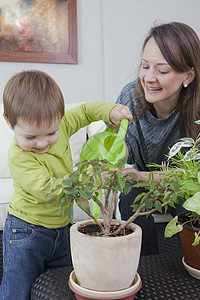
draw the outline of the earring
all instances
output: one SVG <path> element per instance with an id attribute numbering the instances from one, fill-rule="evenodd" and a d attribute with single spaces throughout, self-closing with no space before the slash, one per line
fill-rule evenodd
<path id="1" fill-rule="evenodd" d="M 184 84 L 184 86 L 186 89 L 188 85 L 186 84 Z"/>

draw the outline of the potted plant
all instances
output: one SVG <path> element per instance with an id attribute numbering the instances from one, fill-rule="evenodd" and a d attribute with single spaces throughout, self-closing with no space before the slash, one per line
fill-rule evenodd
<path id="1" fill-rule="evenodd" d="M 128 290 L 124 297 L 129 300 L 128 295 L 130 292 L 130 288 L 135 278 L 139 281 L 139 287 L 141 287 L 141 281 L 137 270 L 140 256 L 141 240 L 142 232 L 140 227 L 132 222 L 140 215 L 148 215 L 163 207 L 169 203 L 171 199 L 164 202 L 158 201 L 151 201 L 151 204 L 143 202 L 136 210 L 128 221 L 114 220 L 113 216 L 117 201 L 118 193 L 122 191 L 126 193 L 130 191 L 131 187 L 130 183 L 137 180 L 137 176 L 133 173 L 122 176 L 122 170 L 124 167 L 125 159 L 118 161 L 114 168 L 110 168 L 111 163 L 106 160 L 96 159 L 88 161 L 86 160 L 78 163 L 77 168 L 68 178 L 63 180 L 61 184 L 57 185 L 53 191 L 59 190 L 58 203 L 60 212 L 67 215 L 72 221 L 73 217 L 73 205 L 74 200 L 80 208 L 85 211 L 92 220 L 78 222 L 71 226 L 70 235 L 72 258 L 76 278 L 82 288 L 103 292 L 105 298 L 105 292 L 115 292 L 115 297 L 110 299 L 116 299 L 116 294 L 117 290 Z M 93 200 L 99 207 L 102 215 L 102 219 L 98 219 L 91 213 L 89 201 Z M 99 199 L 99 190 L 103 190 L 105 199 L 103 204 Z M 104 181 L 101 175 L 106 172 L 107 175 Z M 99 299 L 95 295 L 93 299 Z M 133 292 L 130 299 L 133 299 Z M 107 164 L 109 168 L 106 168 Z"/>
<path id="2" fill-rule="evenodd" d="M 124 168 L 125 160 L 119 160 L 113 168 L 109 168 L 112 164 L 106 160 L 96 159 L 89 161 L 83 161 L 78 164 L 76 169 L 68 178 L 63 180 L 61 184 L 57 185 L 53 191 L 59 190 L 58 203 L 60 212 L 67 215 L 72 221 L 73 217 L 73 203 L 76 202 L 79 207 L 86 212 L 92 220 L 83 221 L 72 225 L 70 234 L 72 255 L 73 264 L 74 268 L 76 281 L 82 289 L 88 290 L 102 291 L 103 293 L 125 289 L 129 289 L 134 278 L 139 278 L 137 271 L 140 256 L 141 238 L 141 231 L 140 227 L 132 222 L 138 217 L 142 215 L 148 215 L 156 211 L 163 213 L 167 212 L 169 206 L 173 207 L 177 204 L 181 204 L 183 208 L 187 209 L 187 216 L 188 220 L 181 224 L 181 217 L 177 216 L 170 221 L 165 230 L 165 236 L 169 237 L 176 233 L 184 231 L 185 223 L 191 223 L 194 228 L 199 227 L 200 205 L 200 179 L 199 162 L 200 154 L 198 148 L 200 137 L 195 141 L 189 138 L 183 138 L 171 148 L 168 159 L 168 163 L 161 166 L 155 165 L 161 172 L 161 178 L 159 182 L 154 182 L 154 171 L 150 173 L 148 181 L 142 182 L 137 182 L 135 186 L 147 188 L 147 192 L 139 194 L 132 205 L 133 210 L 133 214 L 127 221 L 115 220 L 113 215 L 116 204 L 118 193 L 122 191 L 125 193 L 129 192 L 131 188 L 131 183 L 137 181 L 137 177 L 134 173 L 122 175 L 122 169 Z M 91 212 L 89 203 L 92 199 L 99 207 L 102 215 L 102 219 L 97 219 Z M 198 249 L 199 245 L 200 235 L 197 229 L 194 235 L 193 249 Z M 103 204 L 99 199 L 99 191 L 104 190 L 105 200 Z M 101 174 L 107 172 L 107 179 L 103 181 Z M 184 154 L 180 152 L 181 148 L 190 150 Z M 98 299 L 97 295 L 90 299 Z M 125 294 L 126 299 L 129 297 Z"/>
<path id="3" fill-rule="evenodd" d="M 159 199 L 157 206 L 158 211 L 162 212 L 160 203 L 163 203 L 171 199 L 164 209 L 166 213 L 168 206 L 174 207 L 174 203 L 180 205 L 186 210 L 180 214 L 175 216 L 167 225 L 165 229 L 165 237 L 170 237 L 175 234 L 180 232 L 180 240 L 183 253 L 184 256 L 182 260 L 185 267 L 190 274 L 200 280 L 200 151 L 199 147 L 200 143 L 200 134 L 195 141 L 191 138 L 182 138 L 171 148 L 168 157 L 168 163 L 161 166 L 159 165 L 152 165 L 162 171 L 162 179 L 156 183 L 152 181 L 152 178 L 145 182 L 136 183 L 136 186 L 142 186 L 147 188 L 147 192 L 139 195 L 135 200 L 141 203 L 149 203 L 153 198 L 155 202 Z M 134 204 L 132 208 L 137 209 L 138 205 Z M 200 120 L 195 123 L 200 124 Z M 150 175 L 153 176 L 154 172 Z M 190 149 L 187 152 L 186 149 Z"/>

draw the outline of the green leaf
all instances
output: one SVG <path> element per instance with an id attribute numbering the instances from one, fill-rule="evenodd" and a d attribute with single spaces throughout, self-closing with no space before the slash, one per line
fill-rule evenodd
<path id="1" fill-rule="evenodd" d="M 72 217 L 71 215 L 73 212 L 72 210 L 72 213 L 70 209 L 72 208 L 74 200 L 72 199 L 66 199 L 68 200 L 64 199 L 66 200 L 62 201 L 62 203 L 60 203 L 59 207 L 63 215 L 64 215 L 68 214 L 67 215 L 70 219 L 71 221 Z"/>
<path id="2" fill-rule="evenodd" d="M 71 187 L 72 185 L 72 180 L 69 178 L 65 179 L 62 181 L 63 188 L 64 187 Z"/>
<path id="3" fill-rule="evenodd" d="M 153 201 L 149 198 L 148 198 L 145 200 L 145 204 L 148 209 L 151 209 L 153 206 Z"/>
<path id="4" fill-rule="evenodd" d="M 130 184 L 126 184 L 124 188 L 124 191 L 123 191 L 126 196 L 130 191 L 131 191 L 132 187 Z"/>
<path id="5" fill-rule="evenodd" d="M 198 192 L 194 194 L 194 196 L 186 200 L 182 206 L 186 209 L 186 210 L 196 212 L 199 216 L 200 214 L 200 192 Z"/>
<path id="6" fill-rule="evenodd" d="M 168 205 L 165 205 L 164 208 L 164 214 L 166 214 L 168 210 Z"/>
<path id="7" fill-rule="evenodd" d="M 125 179 L 122 177 L 121 176 L 118 180 L 119 186 L 120 184 L 121 189 L 123 189 L 125 184 Z"/>
<path id="8" fill-rule="evenodd" d="M 184 184 L 184 189 L 187 190 L 192 194 L 196 193 L 196 192 L 200 191 L 200 185 L 194 182 L 189 182 Z"/>
<path id="9" fill-rule="evenodd" d="M 64 190 L 62 190 L 64 194 L 69 195 L 71 194 L 70 190 L 69 190 L 65 188 L 62 189 Z"/>
<path id="10" fill-rule="evenodd" d="M 194 144 L 194 140 L 191 138 L 186 137 L 182 138 L 179 140 L 185 142 L 183 143 L 188 143 L 192 145 Z"/>
<path id="11" fill-rule="evenodd" d="M 123 169 L 125 165 L 126 161 L 127 163 L 127 158 L 125 157 L 126 158 L 119 159 L 115 165 L 115 167 L 119 169 Z"/>
<path id="12" fill-rule="evenodd" d="M 176 201 L 178 198 L 177 194 L 176 193 L 172 193 L 171 196 L 172 201 L 176 203 Z"/>
<path id="13" fill-rule="evenodd" d="M 72 205 L 67 211 L 67 215 L 71 221 L 72 219 L 73 221 L 73 214 L 74 216 L 73 207 Z"/>
<path id="14" fill-rule="evenodd" d="M 76 202 L 79 207 L 86 212 L 91 213 L 90 208 L 90 206 L 88 200 L 83 199 L 79 200 L 81 199 L 75 199 Z"/>
<path id="15" fill-rule="evenodd" d="M 132 211 L 134 212 L 138 211 L 137 210 L 140 206 L 140 204 L 133 204 L 129 207 L 132 207 Z"/>
<path id="16" fill-rule="evenodd" d="M 161 213 L 162 213 L 162 206 L 160 202 L 160 201 L 157 200 L 155 203 L 155 206 L 157 210 Z"/>
<path id="17" fill-rule="evenodd" d="M 61 200 L 65 199 L 64 193 L 62 192 L 58 195 L 57 200 L 58 206 L 61 202 Z"/>
<path id="18" fill-rule="evenodd" d="M 197 235 L 197 232 L 195 232 L 195 239 L 192 245 L 192 246 L 196 246 L 199 245 L 200 241 L 200 235 L 199 237 L 200 231 Z"/>
<path id="19" fill-rule="evenodd" d="M 93 194 L 91 190 L 90 189 L 86 189 L 85 192 L 86 196 L 87 194 L 87 199 L 89 199 L 93 198 Z"/>
<path id="20" fill-rule="evenodd" d="M 169 191 L 165 193 L 163 199 L 161 199 L 163 203 L 164 201 L 165 203 L 165 201 L 169 195 L 171 197 L 170 193 L 171 194 Z"/>
<path id="21" fill-rule="evenodd" d="M 173 157 L 183 148 L 189 147 L 189 148 L 193 146 L 194 144 L 194 140 L 191 138 L 182 138 L 182 139 L 171 147 L 168 155 L 168 159 L 172 158 Z"/>
<path id="22" fill-rule="evenodd" d="M 135 201 L 132 203 L 136 203 L 136 202 L 141 200 L 141 198 L 142 198 L 147 195 L 146 194 L 145 192 L 138 194 L 134 200 Z"/>
<path id="23" fill-rule="evenodd" d="M 80 196 L 81 198 L 86 199 L 90 199 L 90 195 L 89 197 L 88 195 L 85 191 L 81 190 L 79 190 Z"/>
<path id="24" fill-rule="evenodd" d="M 90 164 L 87 160 L 85 160 L 75 165 L 76 166 L 79 168 L 79 172 L 81 173 L 86 169 L 87 169 Z"/>
<path id="25" fill-rule="evenodd" d="M 176 215 L 167 225 L 165 229 L 165 233 L 164 234 L 165 237 L 170 237 L 179 232 L 183 230 L 183 226 L 179 224 L 177 225 L 178 218 Z"/>
<path id="26" fill-rule="evenodd" d="M 160 196 L 160 192 L 157 190 L 155 190 L 154 193 L 155 196 Z"/>
<path id="27" fill-rule="evenodd" d="M 189 150 L 189 152 L 188 150 L 184 156 L 184 160 L 187 161 L 192 161 L 190 160 L 194 159 L 194 152 L 191 150 Z M 196 157 L 196 154 L 195 155 Z"/>

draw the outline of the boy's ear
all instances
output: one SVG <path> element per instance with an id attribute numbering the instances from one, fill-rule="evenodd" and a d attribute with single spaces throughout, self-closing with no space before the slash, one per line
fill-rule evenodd
<path id="1" fill-rule="evenodd" d="M 12 127 L 8 119 L 5 115 L 4 113 L 3 116 L 10 129 L 12 129 Z"/>

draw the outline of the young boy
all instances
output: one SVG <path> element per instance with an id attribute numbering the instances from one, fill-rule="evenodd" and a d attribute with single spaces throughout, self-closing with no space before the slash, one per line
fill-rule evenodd
<path id="1" fill-rule="evenodd" d="M 6 121 L 15 134 L 14 138 L 9 151 L 9 166 L 14 184 L 14 192 L 9 205 L 3 236 L 4 259 L 3 268 L 3 277 L 0 289 L 0 300 L 12 300 L 16 297 L 21 300 L 29 299 L 30 290 L 33 283 L 40 273 L 49 268 L 69 266 L 71 262 L 69 243 L 69 229 L 68 225 L 71 220 L 66 216 L 58 215 L 57 198 L 57 193 L 46 196 L 58 182 L 73 171 L 69 139 L 78 130 L 94 121 L 101 120 L 118 124 L 123 117 L 132 120 L 132 116 L 126 106 L 107 103 L 88 103 L 64 112 L 64 101 L 62 93 L 55 81 L 48 75 L 41 71 L 23 71 L 13 76 L 6 85 L 3 96 L 4 110 L 4 116 Z"/>

